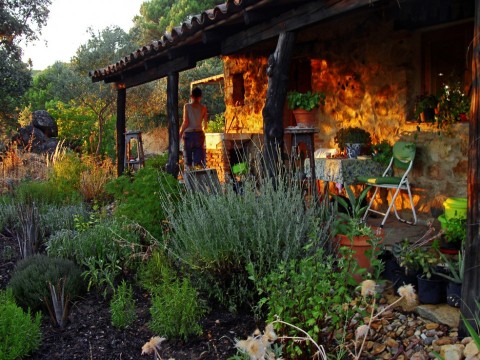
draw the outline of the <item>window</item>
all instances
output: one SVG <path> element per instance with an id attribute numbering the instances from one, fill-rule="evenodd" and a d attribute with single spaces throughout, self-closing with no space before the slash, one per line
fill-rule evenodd
<path id="1" fill-rule="evenodd" d="M 439 94 L 442 87 L 446 84 L 452 85 L 459 83 L 463 88 L 465 93 L 469 92 L 472 74 L 471 69 L 472 54 L 471 43 L 473 39 L 473 22 L 465 23 L 436 30 L 429 31 L 422 33 L 422 71 L 423 75 L 422 84 L 422 93 L 427 94 Z"/>

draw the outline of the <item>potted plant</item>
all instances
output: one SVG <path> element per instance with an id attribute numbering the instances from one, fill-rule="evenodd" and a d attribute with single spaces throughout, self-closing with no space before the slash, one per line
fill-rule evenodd
<path id="1" fill-rule="evenodd" d="M 383 241 L 382 234 L 374 230 L 363 221 L 363 216 L 366 210 L 367 206 L 364 201 L 370 187 L 366 187 L 357 198 L 350 187 L 345 188 L 347 194 L 346 198 L 336 195 L 334 196 L 336 203 L 340 205 L 342 211 L 338 211 L 335 226 L 335 240 L 339 247 L 347 247 L 352 250 L 354 258 L 357 260 L 359 268 L 365 269 L 373 275 L 371 257 L 379 253 L 376 249 Z M 375 246 L 375 251 L 372 250 Z"/>
<path id="2" fill-rule="evenodd" d="M 416 119 L 418 119 L 422 122 L 435 122 L 435 110 L 438 104 L 438 100 L 435 95 L 419 95 L 416 97 L 415 108 L 415 115 Z"/>
<path id="3" fill-rule="evenodd" d="M 438 103 L 438 114 L 436 117 L 438 128 L 443 128 L 459 121 L 467 121 L 467 115 L 470 110 L 470 101 L 469 97 L 465 95 L 461 89 L 460 83 L 456 83 L 454 86 L 444 85 L 442 88 Z"/>
<path id="4" fill-rule="evenodd" d="M 371 134 L 367 131 L 358 127 L 347 127 L 339 129 L 334 139 L 334 141 L 338 146 L 341 152 L 342 151 L 346 150 L 349 158 L 355 158 L 360 155 L 362 151 L 366 146 L 370 146 L 371 140 Z"/>
<path id="5" fill-rule="evenodd" d="M 437 304 L 443 302 L 444 288 L 444 282 L 438 275 L 434 275 L 434 268 L 439 264 L 438 245 L 434 242 L 433 246 L 425 246 L 410 247 L 406 245 L 400 255 L 400 265 L 413 272 L 417 272 L 418 296 L 420 302 L 426 304 Z M 408 241 L 403 243 L 408 245 Z"/>
<path id="6" fill-rule="evenodd" d="M 316 114 L 313 110 L 317 109 L 320 105 L 324 105 L 326 96 L 323 92 L 302 92 L 292 91 L 287 94 L 287 102 L 289 109 L 293 110 L 294 115 L 298 126 L 303 127 L 313 127 L 315 124 L 315 116 Z"/>
<path id="7" fill-rule="evenodd" d="M 372 145 L 372 159 L 377 162 L 387 167 L 393 155 L 393 148 L 387 140 L 383 140 L 381 143 Z"/>
<path id="8" fill-rule="evenodd" d="M 464 278 L 464 256 L 465 250 L 461 250 L 457 256 L 448 256 L 441 252 L 439 254 L 442 261 L 447 271 L 434 271 L 435 274 L 448 280 L 447 289 L 446 288 L 447 303 L 452 306 L 456 307 L 460 307 L 461 294 L 462 286 Z"/>
<path id="9" fill-rule="evenodd" d="M 460 218 L 452 218 L 449 220 L 445 220 L 445 224 L 443 228 L 443 234 L 441 243 L 440 247 L 442 252 L 448 254 L 456 254 L 461 248 L 466 238 L 466 219 Z"/>

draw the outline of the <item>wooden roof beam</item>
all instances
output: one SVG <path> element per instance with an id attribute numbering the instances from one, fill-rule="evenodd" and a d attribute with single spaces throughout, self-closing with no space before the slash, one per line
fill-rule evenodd
<path id="1" fill-rule="evenodd" d="M 301 28 L 365 6 L 371 6 L 372 4 L 382 0 L 342 0 L 333 2 L 316 1 L 303 5 L 284 13 L 279 16 L 263 22 L 248 29 L 229 37 L 222 42 L 222 54 L 226 55 L 234 53 L 255 44 L 272 38 L 278 36 L 281 32 L 297 30 Z"/>

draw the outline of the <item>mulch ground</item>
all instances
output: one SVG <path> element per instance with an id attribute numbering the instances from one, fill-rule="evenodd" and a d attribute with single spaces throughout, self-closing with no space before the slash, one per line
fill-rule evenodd
<path id="1" fill-rule="evenodd" d="M 48 316 L 44 316 L 42 323 L 42 343 L 39 349 L 26 359 L 38 360 L 43 359 L 79 359 L 118 360 L 149 358 L 153 358 L 149 355 L 140 356 L 142 347 L 152 336 L 161 335 L 152 333 L 148 328 L 150 300 L 147 293 L 135 288 L 137 317 L 134 323 L 123 331 L 111 326 L 108 300 L 104 300 L 102 295 L 92 290 L 72 305 L 68 323 L 63 330 L 53 326 Z M 224 310 L 213 309 L 201 322 L 203 333 L 186 341 L 176 340 L 168 340 L 162 343 L 160 354 L 163 359 L 226 359 L 236 353 L 234 346 L 234 339 L 244 339 L 256 329 L 252 314 L 234 315 Z M 0 289 L 5 289 L 8 283 L 16 263 L 19 259 L 18 252 L 18 246 L 15 239 L 8 236 L 0 235 Z"/>

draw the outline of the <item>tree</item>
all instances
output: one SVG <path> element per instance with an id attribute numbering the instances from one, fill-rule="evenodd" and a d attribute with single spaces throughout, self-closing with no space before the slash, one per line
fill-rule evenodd
<path id="1" fill-rule="evenodd" d="M 69 63 L 57 62 L 37 74 L 33 78 L 33 83 L 25 95 L 25 102 L 31 106 L 32 110 L 42 110 L 46 109 L 46 103 L 50 101 L 59 101 L 66 103 L 75 98 L 75 90 L 79 75 Z"/>
<path id="2" fill-rule="evenodd" d="M 139 29 L 138 33 L 140 37 L 139 41 L 144 44 L 148 43 L 161 38 L 165 31 L 169 30 L 185 21 L 193 14 L 198 14 L 205 10 L 213 7 L 217 4 L 224 3 L 224 1 L 218 0 L 151 0 L 143 3 L 140 9 L 140 15 L 134 18 L 135 26 Z"/>
<path id="3" fill-rule="evenodd" d="M 0 119 L 3 126 L 7 123 L 12 123 L 16 109 L 21 103 L 21 97 L 30 85 L 31 77 L 29 66 L 21 61 L 22 51 L 18 44 L 20 40 L 31 41 L 37 39 L 48 17 L 49 12 L 48 7 L 52 2 L 49 0 L 2 0 L 0 3 Z"/>
<path id="4" fill-rule="evenodd" d="M 87 75 L 90 70 L 101 68 L 116 61 L 121 57 L 137 48 L 138 44 L 134 43 L 132 37 L 119 27 L 108 27 L 96 33 L 90 29 L 90 33 L 91 37 L 86 44 L 81 45 L 72 59 L 72 65 L 75 71 L 80 75 L 73 90 L 77 103 L 90 109 L 97 117 L 98 136 L 97 147 L 95 153 L 100 154 L 103 143 L 103 135 L 106 122 L 113 117 L 115 109 L 114 106 L 116 98 L 115 90 L 110 85 L 102 83 L 91 83 Z"/>

